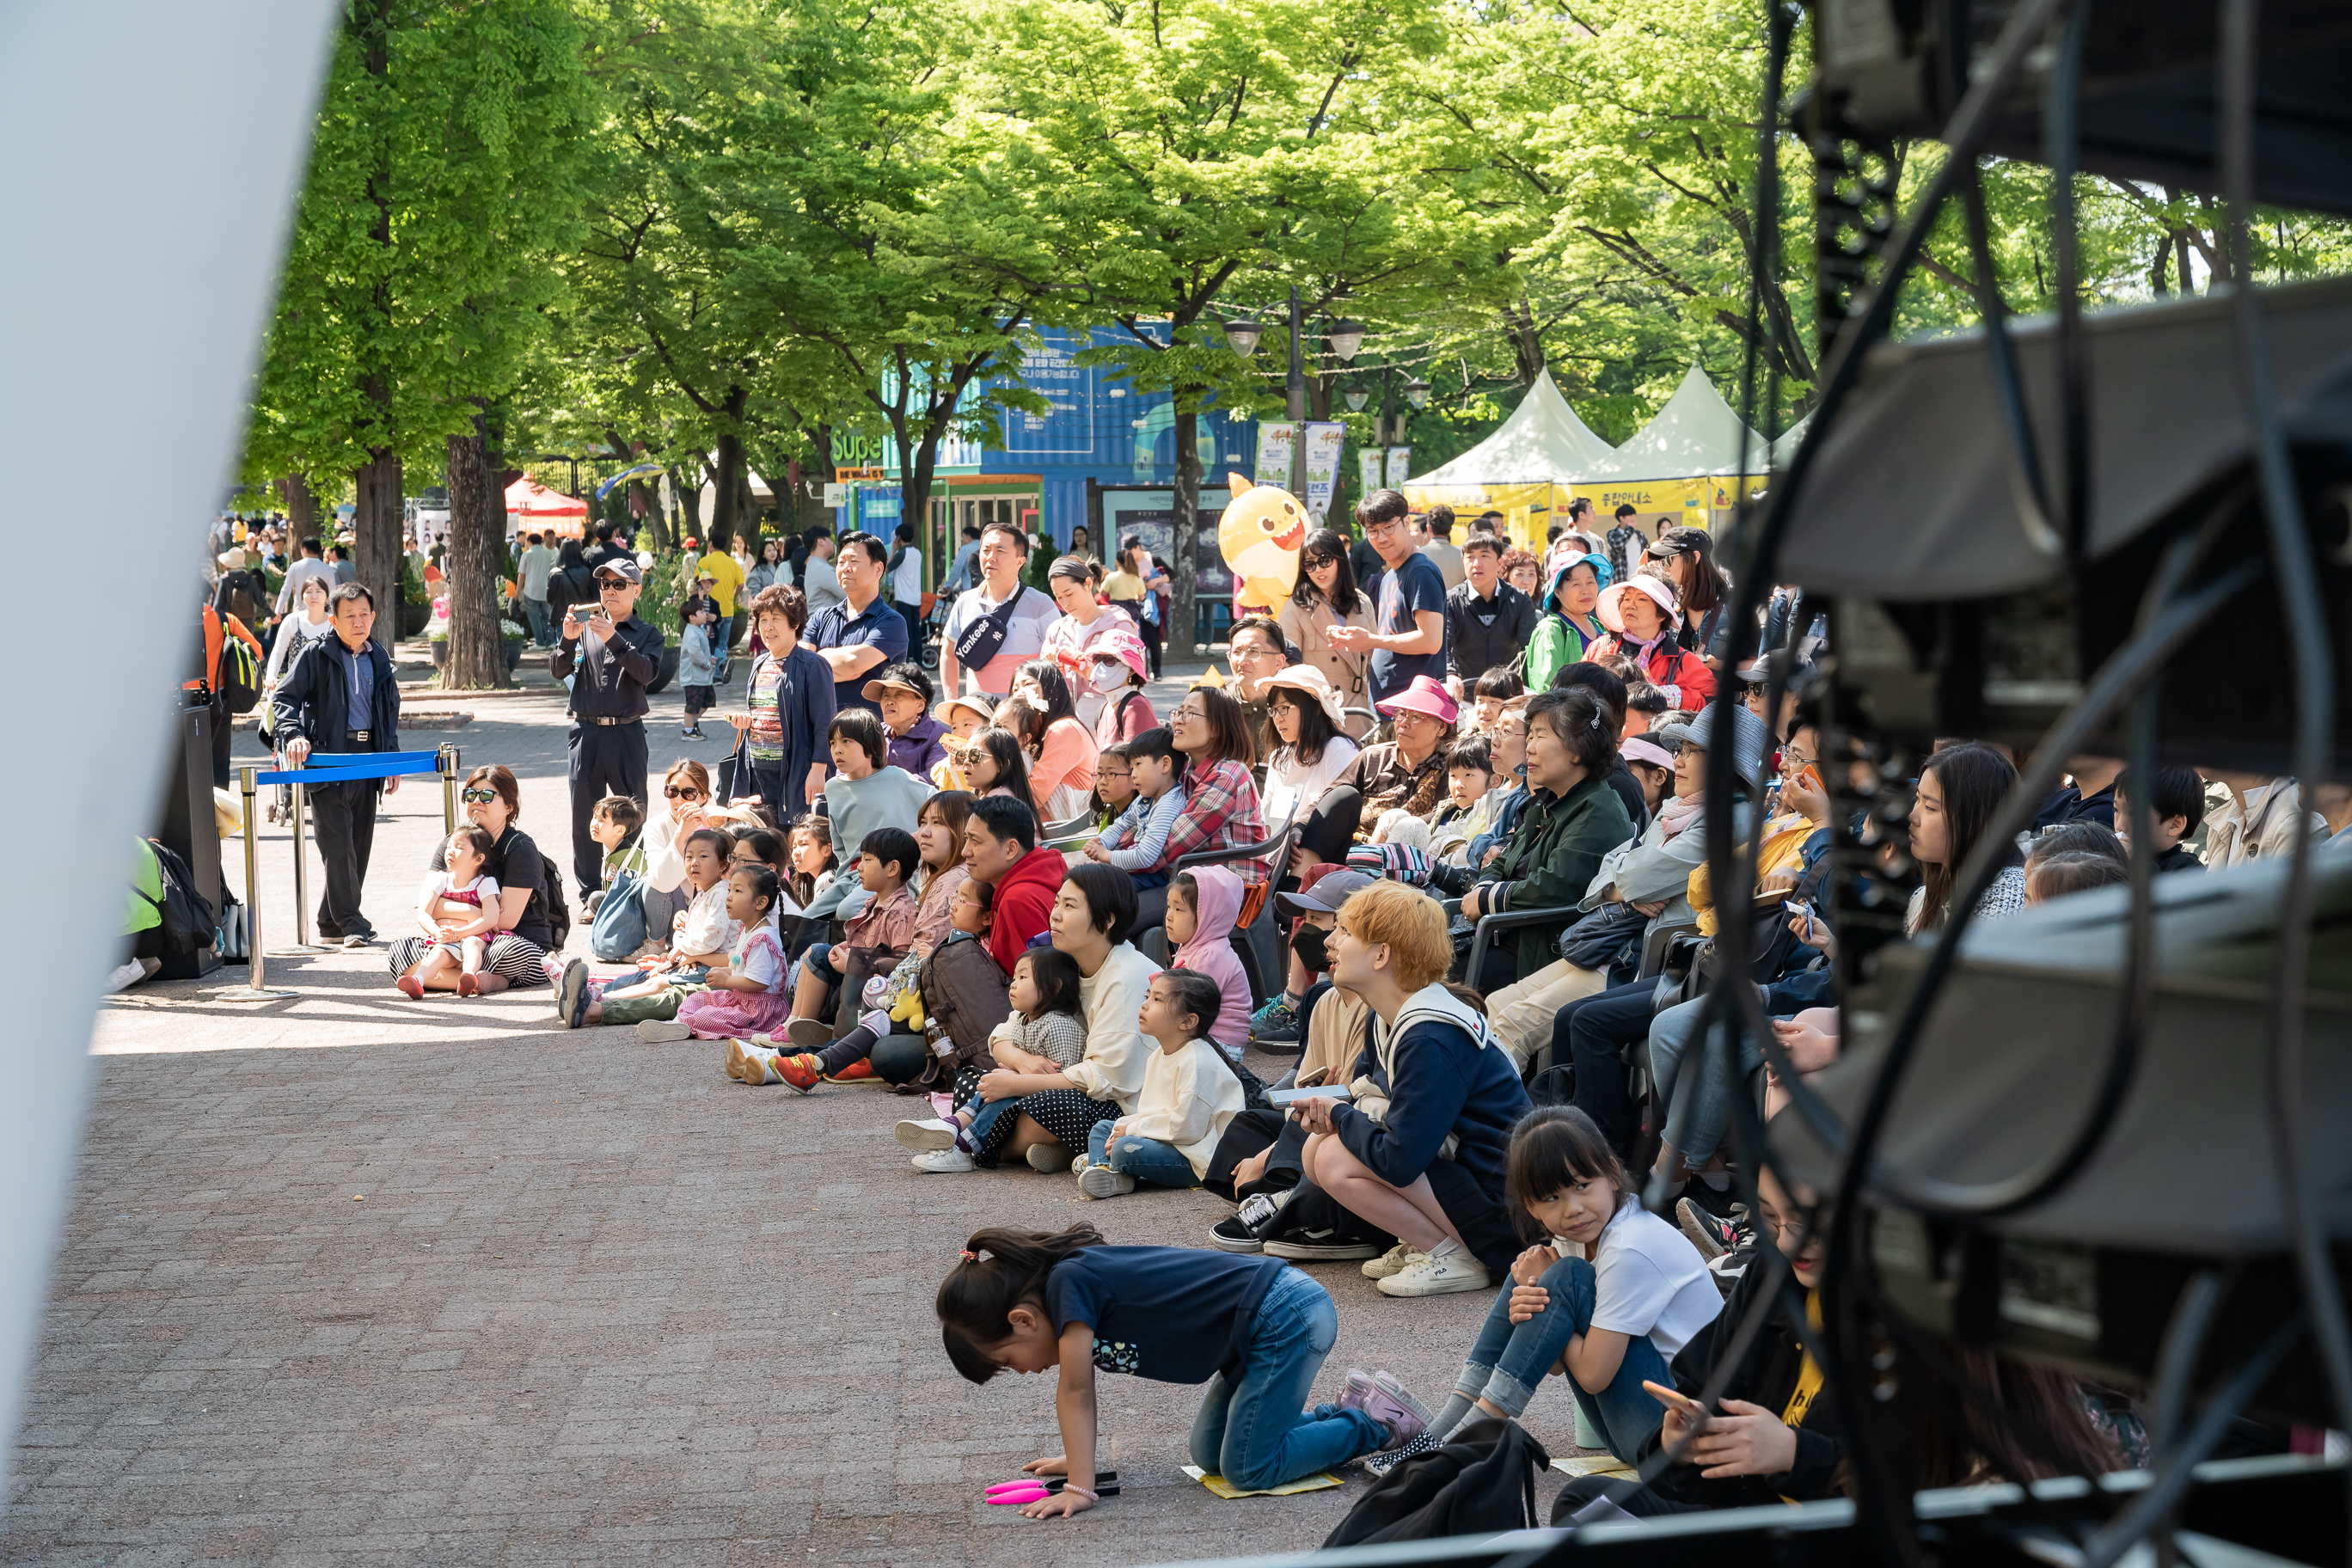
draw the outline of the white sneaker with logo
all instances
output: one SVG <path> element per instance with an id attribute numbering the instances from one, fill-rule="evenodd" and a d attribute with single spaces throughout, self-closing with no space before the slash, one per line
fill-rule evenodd
<path id="1" fill-rule="evenodd" d="M 1492 1280 L 1486 1268 L 1451 1238 L 1427 1253 L 1415 1255 L 1402 1269 L 1376 1282 L 1380 1292 L 1395 1297 L 1418 1297 L 1487 1289 Z"/>
<path id="2" fill-rule="evenodd" d="M 1360 1267 L 1363 1276 L 1376 1280 L 1388 1279 L 1402 1271 L 1416 1258 L 1423 1255 L 1408 1243 L 1398 1242 L 1381 1257 L 1365 1261 Z"/>

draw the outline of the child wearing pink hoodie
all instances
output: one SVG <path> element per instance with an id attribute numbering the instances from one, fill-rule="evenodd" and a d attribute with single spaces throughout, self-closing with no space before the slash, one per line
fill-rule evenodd
<path id="1" fill-rule="evenodd" d="M 1248 1037 L 1251 999 L 1246 974 L 1231 942 L 1245 888 L 1237 875 L 1217 865 L 1183 871 L 1170 886 L 1165 923 L 1166 935 L 1173 950 L 1170 967 L 1192 970 L 1216 982 L 1223 999 L 1215 1022 L 1201 1031 L 1234 1060 L 1240 1060 Z"/>

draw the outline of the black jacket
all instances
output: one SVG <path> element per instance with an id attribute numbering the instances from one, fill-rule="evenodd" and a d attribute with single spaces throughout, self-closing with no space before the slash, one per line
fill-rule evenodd
<path id="1" fill-rule="evenodd" d="M 1777 1504 L 1784 1498 L 1803 1501 L 1839 1496 L 1838 1474 L 1843 1447 L 1835 1401 L 1826 1390 L 1813 1398 L 1796 1429 L 1798 1444 L 1792 1470 L 1778 1475 L 1704 1479 L 1697 1466 L 1678 1462 L 1668 1466 L 1651 1484 L 1652 1491 L 1683 1503 L 1721 1509 Z M 1798 1383 L 1803 1352 L 1801 1342 L 1779 1306 L 1722 1390 L 1722 1398 L 1743 1400 L 1778 1415 L 1786 1408 Z M 1696 1398 L 1730 1343 L 1770 1270 L 1759 1256 L 1741 1277 L 1712 1326 L 1684 1347 L 1672 1364 L 1676 1387 Z M 1645 1439 L 1636 1458 L 1644 1463 L 1662 1447 L 1663 1429 Z"/>
<path id="2" fill-rule="evenodd" d="M 635 616 L 615 625 L 609 639 L 583 630 L 576 639 L 560 639 L 551 658 L 551 672 L 558 681 L 576 672 L 568 710 L 576 716 L 623 719 L 642 718 L 648 710 L 647 689 L 657 676 L 666 648 L 666 637 L 660 629 Z"/>
<path id="3" fill-rule="evenodd" d="M 310 643 L 299 653 L 276 689 L 271 705 L 271 733 L 279 747 L 298 737 L 307 740 L 314 751 L 332 754 L 352 750 L 347 740 L 347 683 L 340 636 L 331 633 Z M 392 662 L 383 645 L 371 639 L 366 647 L 374 670 L 369 752 L 398 751 L 399 696 Z"/>
<path id="4" fill-rule="evenodd" d="M 1493 600 L 1483 599 L 1466 580 L 1450 590 L 1446 596 L 1448 672 L 1462 680 L 1466 699 L 1469 685 L 1492 668 L 1514 666 L 1535 629 L 1538 616 L 1533 600 L 1507 582 L 1497 582 Z"/>

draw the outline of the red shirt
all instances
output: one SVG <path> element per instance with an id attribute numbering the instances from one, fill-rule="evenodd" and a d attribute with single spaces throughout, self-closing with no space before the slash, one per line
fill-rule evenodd
<path id="1" fill-rule="evenodd" d="M 991 955 L 1007 974 L 1033 940 L 1046 931 L 1051 910 L 1065 877 L 1066 863 L 1060 850 L 1040 845 L 1017 862 L 997 884 L 986 942 Z"/>

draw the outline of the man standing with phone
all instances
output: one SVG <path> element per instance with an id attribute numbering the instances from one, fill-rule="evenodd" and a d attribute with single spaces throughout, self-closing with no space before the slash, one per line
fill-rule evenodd
<path id="1" fill-rule="evenodd" d="M 588 831 L 595 803 L 608 794 L 625 795 L 646 804 L 648 755 L 644 724 L 649 687 L 657 675 L 664 649 L 663 633 L 632 615 L 642 588 L 642 574 L 635 557 L 621 554 L 600 562 L 593 572 L 599 600 L 593 605 L 567 605 L 550 669 L 559 682 L 577 671 L 570 699 L 569 768 L 575 870 L 579 893 L 583 900 L 601 885 L 604 851 Z"/>

